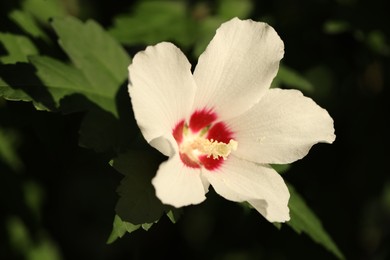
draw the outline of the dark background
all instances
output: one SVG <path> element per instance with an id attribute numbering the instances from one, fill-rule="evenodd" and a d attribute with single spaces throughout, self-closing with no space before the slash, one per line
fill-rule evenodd
<path id="1" fill-rule="evenodd" d="M 0 100 L 0 126 L 13 129 L 18 137 L 18 153 L 24 168 L 18 173 L 0 161 L 0 259 L 23 259 L 24 249 L 29 247 L 44 248 L 43 252 L 53 250 L 63 259 L 336 259 L 330 253 L 303 234 L 298 235 L 286 225 L 279 231 L 254 211 L 249 211 L 238 205 L 220 198 L 211 191 L 205 203 L 187 208 L 177 224 L 172 224 L 165 216 L 148 231 L 139 230 L 118 240 L 113 244 L 107 246 L 106 241 L 111 232 L 115 205 L 118 198 L 116 191 L 122 176 L 107 164 L 106 155 L 78 146 L 78 131 L 83 115 L 79 113 L 66 115 L 37 111 L 28 103 Z M 314 92 L 306 93 L 327 110 L 335 120 L 336 140 L 332 145 L 319 144 L 314 146 L 307 157 L 293 164 L 284 177 L 295 186 L 321 220 L 325 228 L 348 259 L 390 259 L 390 177 L 387 165 L 389 141 L 389 88 L 390 23 L 385 1 L 327 0 L 285 1 L 253 1 L 253 7 L 249 17 L 256 20 L 268 20 L 284 41 L 286 50 L 284 64 L 304 75 L 315 87 Z M 92 18 L 107 28 L 111 25 L 114 16 L 132 9 L 135 3 L 129 1 L 80 1 L 80 8 L 76 14 L 80 19 Z M 18 7 L 20 1 L 1 1 L 0 31 L 15 30 L 5 16 L 12 9 Z M 336 33 L 328 33 L 325 27 L 328 21 L 343 21 L 349 28 Z M 37 197 L 38 205 L 35 212 L 25 197 Z M 213 15 L 215 1 L 203 1 Z M 189 13 L 200 1 L 189 1 Z M 16 232 L 20 236 L 15 244 L 11 235 Z M 11 228 L 16 226 L 22 229 L 19 233 Z M 129 49 L 132 57 L 136 50 Z"/>

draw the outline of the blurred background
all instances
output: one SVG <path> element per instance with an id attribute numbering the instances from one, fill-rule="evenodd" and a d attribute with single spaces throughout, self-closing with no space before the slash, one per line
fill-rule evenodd
<path id="1" fill-rule="evenodd" d="M 389 97 L 390 20 L 385 0 L 360 1 L 356 0 L 194 1 L 157 1 L 30 0 L 0 1 L 0 32 L 20 33 L 9 15 L 13 10 L 22 9 L 34 13 L 49 37 L 56 37 L 48 25 L 48 19 L 53 16 L 73 15 L 83 20 L 94 19 L 125 47 L 131 56 L 148 45 L 164 41 L 172 41 L 183 50 L 195 67 L 197 58 L 220 24 L 234 16 L 267 22 L 275 28 L 285 43 L 284 69 L 277 82 L 280 87 L 299 89 L 329 111 L 334 119 L 337 139 L 333 145 L 318 144 L 314 146 L 307 157 L 291 165 L 284 176 L 305 199 L 347 259 L 364 259 L 381 260 L 390 259 L 390 173 L 386 165 L 389 158 Z M 165 216 L 148 231 L 138 230 L 109 245 L 105 244 L 111 232 L 117 198 L 116 190 L 123 176 L 107 164 L 107 154 L 80 147 L 78 143 L 78 134 L 83 113 L 64 114 L 36 111 L 31 103 L 6 101 L 0 98 L 0 259 L 238 259 L 336 259 L 332 254 L 303 234 L 299 235 L 287 226 L 277 229 L 254 211 L 249 211 L 237 204 L 225 200 L 210 192 L 205 203 L 185 208 L 184 212 L 177 224 L 173 224 Z M 0 45 L 0 57 L 6 52 Z"/>

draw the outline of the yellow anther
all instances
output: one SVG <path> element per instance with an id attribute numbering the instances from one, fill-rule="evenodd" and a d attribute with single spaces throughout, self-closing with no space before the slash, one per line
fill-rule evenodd
<path id="1" fill-rule="evenodd" d="M 238 144 L 235 140 L 231 139 L 228 144 L 221 142 L 216 141 L 212 139 L 211 140 L 203 138 L 197 138 L 193 144 L 193 148 L 198 150 L 199 151 L 204 154 L 207 154 L 207 158 L 213 156 L 213 159 L 217 159 L 219 157 L 223 157 L 223 159 L 226 159 L 229 154 L 237 149 Z"/>

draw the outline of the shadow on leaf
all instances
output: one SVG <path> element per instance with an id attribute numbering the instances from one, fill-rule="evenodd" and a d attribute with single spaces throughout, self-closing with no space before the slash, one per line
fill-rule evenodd
<path id="1" fill-rule="evenodd" d="M 30 64 L 22 63 L 18 63 L 14 64 L 6 64 L 0 66 L 0 77 L 8 86 L 0 86 L 7 89 L 1 94 L 7 99 L 16 100 L 33 101 L 36 106 L 43 108 L 39 105 L 43 105 L 47 109 L 54 111 L 56 110 L 55 102 L 52 96 L 48 90 L 44 86 L 40 79 L 36 75 L 36 71 L 34 67 Z"/>

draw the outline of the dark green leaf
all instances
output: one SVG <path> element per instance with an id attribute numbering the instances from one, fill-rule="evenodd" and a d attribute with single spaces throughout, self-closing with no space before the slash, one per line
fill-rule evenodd
<path id="1" fill-rule="evenodd" d="M 294 230 L 299 234 L 303 232 L 307 234 L 313 240 L 318 243 L 331 252 L 340 259 L 345 259 L 343 255 L 337 246 L 325 230 L 317 216 L 312 212 L 303 199 L 295 190 L 291 185 L 288 185 L 291 197 L 290 198 L 289 204 L 291 220 L 287 224 Z"/>
<path id="2" fill-rule="evenodd" d="M 115 158 L 111 163 L 113 167 L 125 176 L 118 189 L 120 197 L 116 207 L 117 216 L 115 218 L 113 226 L 113 230 L 108 240 L 108 244 L 114 242 L 118 237 L 122 237 L 127 232 L 131 233 L 141 227 L 147 231 L 155 223 L 157 223 L 164 212 L 168 212 L 167 215 L 174 224 L 180 216 L 181 209 L 176 209 L 162 204 L 157 198 L 153 187 L 151 183 L 151 179 L 155 174 L 162 159 L 162 156 L 152 148 L 148 148 L 147 151 L 143 150 L 135 151 L 130 151 Z"/>
<path id="3" fill-rule="evenodd" d="M 207 46 L 214 36 L 218 27 L 225 21 L 224 19 L 217 17 L 210 17 L 203 20 L 199 23 L 199 35 L 195 44 L 194 50 L 193 53 L 194 57 L 198 57 L 203 53 Z"/>
<path id="4" fill-rule="evenodd" d="M 368 46 L 372 49 L 373 52 L 383 55 L 387 55 L 387 57 L 390 53 L 390 46 L 387 41 L 389 40 L 387 39 L 386 38 L 386 34 L 381 31 L 377 30 L 373 31 L 371 31 L 367 36 L 367 42 Z"/>
<path id="5" fill-rule="evenodd" d="M 114 168 L 125 176 L 120 185 L 118 191 L 120 198 L 117 204 L 116 209 L 117 214 L 125 221 L 135 224 L 153 223 L 161 217 L 166 208 L 155 195 L 155 190 L 150 181 L 157 171 L 158 167 L 161 162 L 161 158 L 159 154 L 151 149 L 147 152 L 143 151 L 130 151 L 114 159 L 112 164 Z"/>
<path id="6" fill-rule="evenodd" d="M 351 29 L 351 28 L 350 24 L 346 21 L 340 20 L 329 20 L 324 23 L 324 31 L 329 34 L 337 34 L 345 32 Z"/>
<path id="7" fill-rule="evenodd" d="M 278 164 L 279 165 L 273 164 L 271 165 L 273 169 L 274 169 L 280 174 L 282 174 L 286 172 L 290 169 L 291 165 L 289 164 L 282 165 Z"/>
<path id="8" fill-rule="evenodd" d="M 312 93 L 314 90 L 314 88 L 310 81 L 306 80 L 303 76 L 300 75 L 295 71 L 285 66 L 281 65 L 280 67 L 277 75 L 272 83 L 273 87 L 277 86 L 281 84 L 306 92 Z"/>
<path id="9" fill-rule="evenodd" d="M 135 121 L 132 114 L 131 105 L 126 86 L 122 86 L 121 90 L 113 96 L 108 96 L 108 94 L 100 91 L 98 87 L 90 84 L 82 72 L 72 66 L 48 57 L 38 56 L 29 58 L 37 69 L 37 74 L 41 79 L 52 96 L 55 107 L 65 113 L 85 110 L 89 110 L 81 124 L 80 131 L 80 138 L 79 142 L 81 146 L 91 148 L 99 152 L 119 152 L 129 146 L 130 140 L 136 135 L 135 126 Z M 118 117 L 114 116 L 118 112 Z"/>
<path id="10" fill-rule="evenodd" d="M 8 64 L 0 66 L 0 96 L 8 100 L 16 101 L 20 101 L 33 102 L 35 107 L 39 110 L 50 110 L 47 108 L 54 108 L 54 102 L 50 94 L 44 86 L 43 86 L 41 81 L 36 77 L 34 68 L 31 64 L 25 63 L 18 63 L 14 64 Z"/>

